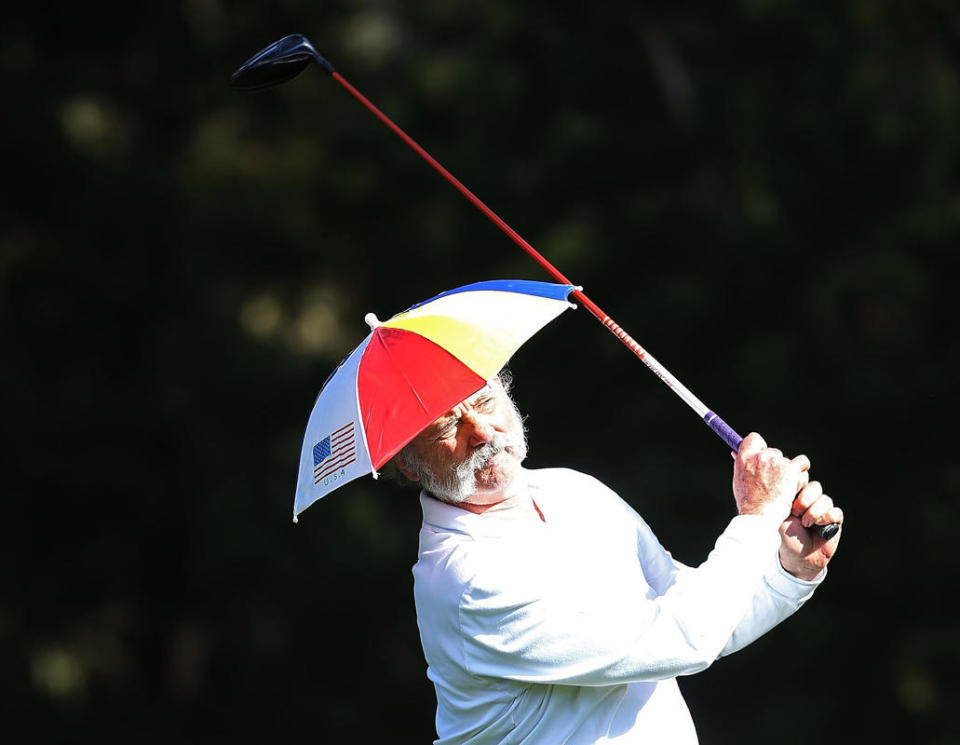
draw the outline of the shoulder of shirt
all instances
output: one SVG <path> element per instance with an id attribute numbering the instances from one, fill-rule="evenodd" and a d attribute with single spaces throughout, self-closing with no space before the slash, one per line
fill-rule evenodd
<path id="1" fill-rule="evenodd" d="M 620 497 L 612 489 L 595 477 L 569 468 L 555 467 L 556 468 L 527 469 L 529 482 L 531 489 L 549 494 L 564 495 L 581 495 L 588 494 L 592 498 L 608 498 L 613 500 L 620 501 Z"/>
<path id="2" fill-rule="evenodd" d="M 526 469 L 531 486 L 538 487 L 560 485 L 579 487 L 599 488 L 608 491 L 612 490 L 596 478 L 588 474 L 564 467 L 550 467 L 535 469 Z"/>
<path id="3" fill-rule="evenodd" d="M 611 488 L 595 477 L 569 468 L 546 468 L 542 469 L 528 469 L 529 482 L 536 500 L 541 500 L 544 508 L 548 509 L 552 504 L 579 510 L 587 510 L 599 519 L 621 516 L 625 519 L 643 521 L 630 504 Z"/>

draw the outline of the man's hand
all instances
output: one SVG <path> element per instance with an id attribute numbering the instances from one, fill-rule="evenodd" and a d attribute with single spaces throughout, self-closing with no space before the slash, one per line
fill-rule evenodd
<path id="1" fill-rule="evenodd" d="M 771 514 L 784 520 L 780 527 L 781 543 L 779 554 L 781 564 L 787 572 L 800 579 L 812 580 L 825 568 L 835 552 L 840 538 L 839 532 L 828 542 L 808 528 L 816 524 L 843 523 L 843 513 L 823 491 L 819 481 L 809 481 L 810 460 L 802 455 L 788 460 L 779 449 L 768 448 L 760 434 L 752 433 L 743 441 L 735 459 L 733 489 L 740 514 Z"/>
<path id="2" fill-rule="evenodd" d="M 781 545 L 779 553 L 781 565 L 792 575 L 802 580 L 812 580 L 825 568 L 837 549 L 842 529 L 828 542 L 808 528 L 816 524 L 843 523 L 843 511 L 834 505 L 831 498 L 824 494 L 820 482 L 810 481 L 800 492 L 793 503 L 790 515 L 780 527 Z"/>
<path id="3" fill-rule="evenodd" d="M 774 514 L 780 519 L 786 519 L 797 494 L 808 483 L 810 463 L 806 456 L 801 455 L 791 460 L 786 458 L 779 449 L 768 448 L 763 438 L 758 433 L 751 433 L 743 441 L 735 458 L 733 489 L 739 514 Z"/>

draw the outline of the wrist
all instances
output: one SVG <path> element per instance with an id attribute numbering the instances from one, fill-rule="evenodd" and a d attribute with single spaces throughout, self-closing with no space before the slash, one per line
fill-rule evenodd
<path id="1" fill-rule="evenodd" d="M 750 515 L 758 518 L 762 518 L 765 522 L 779 526 L 788 516 L 789 508 L 781 505 L 773 504 L 766 504 L 747 507 L 739 510 L 739 515 Z"/>
<path id="2" fill-rule="evenodd" d="M 785 554 L 784 550 L 781 546 L 779 553 L 779 559 L 782 569 L 795 578 L 804 581 L 813 581 L 819 576 L 822 570 L 821 568 L 807 566 L 802 560 L 797 560 Z"/>
<path id="3" fill-rule="evenodd" d="M 783 520 L 788 516 L 792 505 L 792 499 L 780 497 L 767 497 L 762 499 L 756 498 L 749 498 L 738 501 L 738 512 L 741 514 L 749 514 L 760 515 L 766 517 L 777 517 Z"/>

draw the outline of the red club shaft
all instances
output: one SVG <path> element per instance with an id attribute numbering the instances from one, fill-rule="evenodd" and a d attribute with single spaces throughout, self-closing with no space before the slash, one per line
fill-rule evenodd
<path id="1" fill-rule="evenodd" d="M 330 74 L 335 80 L 420 156 L 552 276 L 561 284 L 574 284 L 518 233 L 395 123 L 336 71 Z M 620 340 L 666 384 L 685 400 L 702 417 L 709 409 L 703 404 L 645 351 L 628 333 L 580 290 L 575 290 L 571 295 L 581 304 Z"/>
<path id="2" fill-rule="evenodd" d="M 561 284 L 574 284 L 564 275 L 529 243 L 423 148 L 337 72 L 333 72 L 331 76 L 410 147 L 507 235 Z M 609 318 L 601 309 L 580 291 L 576 290 L 572 295 L 603 323 Z M 637 354 L 642 356 L 642 348 Z"/>
<path id="3" fill-rule="evenodd" d="M 336 71 L 330 73 L 334 79 L 453 186 L 553 277 L 561 284 L 574 284 L 507 223 L 377 107 Z M 621 327 L 581 290 L 577 289 L 571 295 L 581 304 L 642 361 L 667 385 L 672 389 L 702 417 L 709 411 L 705 406 L 664 368 L 660 365 Z"/>
<path id="4" fill-rule="evenodd" d="M 598 306 L 580 290 L 575 290 L 571 295 L 593 315 L 626 346 L 663 382 L 672 390 L 734 451 L 738 450 L 742 438 L 677 379 Z M 569 285 L 574 284 L 544 257 L 530 244 L 414 140 L 330 66 L 328 70 L 336 81 L 410 147 L 496 225 L 555 279 L 561 283 Z M 825 539 L 834 535 L 839 525 L 817 526 L 817 530 Z"/>
<path id="5" fill-rule="evenodd" d="M 551 275 L 559 282 L 569 285 L 573 283 L 544 257 L 530 244 L 404 131 L 337 72 L 333 71 L 330 75 L 356 99 L 419 155 Z M 740 437 L 731 429 L 651 355 L 644 350 L 631 336 L 580 290 L 575 290 L 571 295 L 578 301 L 626 346 L 656 375 L 682 399 L 723 439 L 735 450 L 739 447 Z"/>

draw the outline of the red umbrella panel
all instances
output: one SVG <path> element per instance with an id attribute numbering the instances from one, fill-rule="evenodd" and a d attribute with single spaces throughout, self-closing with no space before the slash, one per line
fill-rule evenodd
<path id="1" fill-rule="evenodd" d="M 373 474 L 429 424 L 492 379 L 526 340 L 572 305 L 567 298 L 576 288 L 566 285 L 520 280 L 499 280 L 473 284 L 445 292 L 381 323 L 373 321 L 371 333 L 339 366 L 324 385 L 313 408 L 303 441 L 293 519 L 311 504 L 339 486 L 368 473 Z"/>

